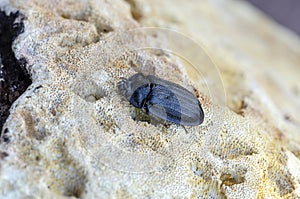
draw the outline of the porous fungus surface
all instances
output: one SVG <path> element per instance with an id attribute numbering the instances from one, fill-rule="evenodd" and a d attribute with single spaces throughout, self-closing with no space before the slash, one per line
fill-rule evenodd
<path id="1" fill-rule="evenodd" d="M 291 109 L 284 110 L 276 106 L 282 102 L 287 108 L 289 101 L 299 108 L 294 96 L 284 102 L 281 98 L 273 99 L 272 94 L 277 88 L 267 87 L 261 73 L 275 69 L 261 66 L 271 64 L 279 70 L 268 76 L 273 81 L 278 80 L 284 64 L 291 64 L 288 81 L 282 84 L 281 94 L 285 93 L 288 86 L 292 85 L 296 94 L 300 87 L 295 78 L 300 50 L 293 42 L 300 42 L 295 38 L 287 39 L 290 34 L 278 27 L 244 3 L 232 1 L 205 1 L 189 5 L 182 1 L 121 1 L 89 0 L 72 1 L 37 0 L 31 1 L 13 0 L 0 2 L 0 7 L 8 12 L 18 10 L 25 16 L 23 33 L 16 38 L 13 47 L 17 59 L 26 59 L 26 68 L 33 82 L 24 94 L 15 101 L 3 129 L 7 138 L 0 143 L 0 198 L 213 198 L 300 198 L 299 143 L 297 113 Z M 204 110 L 205 118 L 202 126 L 184 127 L 175 124 L 155 123 L 135 120 L 136 111 L 118 91 L 116 84 L 122 78 L 127 78 L 137 72 L 152 74 L 184 86 L 198 97 Z M 182 52 L 186 52 L 202 64 L 200 68 L 190 67 L 189 60 L 165 49 L 178 41 L 167 36 L 169 30 L 141 29 L 142 26 L 158 25 L 175 29 L 195 36 L 196 40 L 205 44 L 206 48 L 201 51 L 179 42 Z M 283 56 L 278 64 L 269 53 L 256 54 L 256 49 L 261 51 L 271 44 L 277 46 L 272 49 L 278 56 L 285 51 L 291 52 L 289 59 Z M 255 25 L 252 17 L 279 32 L 277 36 L 272 35 L 268 27 Z M 247 33 L 251 39 L 239 37 L 232 27 Z M 280 114 L 287 110 L 288 118 L 273 119 Z M 223 38 L 231 34 L 237 36 L 236 40 Z M 218 71 L 211 68 L 213 61 L 217 64 Z M 217 85 L 222 79 L 225 84 Z M 210 56 L 205 57 L 206 50 Z M 281 126 L 275 125 L 279 121 Z M 276 137 L 279 131 L 281 136 Z"/>

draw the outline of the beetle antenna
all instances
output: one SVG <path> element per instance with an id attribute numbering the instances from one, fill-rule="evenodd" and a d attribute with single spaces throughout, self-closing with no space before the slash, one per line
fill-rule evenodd
<path id="1" fill-rule="evenodd" d="M 182 126 L 186 133 L 187 135 L 188 133 L 188 132 L 186 128 L 184 127 L 186 126 L 180 125 L 181 126 Z"/>

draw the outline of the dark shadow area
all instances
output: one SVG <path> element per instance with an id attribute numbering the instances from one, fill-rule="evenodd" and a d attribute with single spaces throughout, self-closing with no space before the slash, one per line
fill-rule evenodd
<path id="1" fill-rule="evenodd" d="M 0 117 L 0 136 L 3 140 L 9 142 L 8 138 L 5 138 L 5 135 L 1 135 L 2 129 L 5 122 L 9 114 L 9 110 L 12 104 L 27 88 L 32 82 L 29 75 L 26 71 L 25 66 L 27 61 L 24 59 L 17 60 L 14 53 L 12 48 L 12 44 L 16 37 L 20 34 L 24 32 L 23 15 L 18 12 L 7 14 L 0 9 Z M 6 129 L 4 133 L 8 130 Z"/>
<path id="2" fill-rule="evenodd" d="M 246 0 L 251 3 L 256 7 L 263 11 L 266 14 L 272 17 L 274 20 L 292 30 L 298 34 L 300 37 L 300 1 L 298 0 Z"/>

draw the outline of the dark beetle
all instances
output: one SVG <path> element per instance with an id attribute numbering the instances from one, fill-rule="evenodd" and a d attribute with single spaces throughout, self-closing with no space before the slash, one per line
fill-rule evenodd
<path id="1" fill-rule="evenodd" d="M 128 79 L 124 79 L 118 83 L 118 88 L 122 94 L 132 105 L 138 108 L 142 108 L 146 110 L 147 114 L 150 113 L 162 119 L 178 124 L 190 126 L 194 126 L 199 125 L 203 122 L 204 118 L 204 114 L 200 103 L 196 97 L 193 94 L 183 87 L 179 85 L 159 78 L 152 75 L 145 76 L 141 73 L 137 73 Z"/>

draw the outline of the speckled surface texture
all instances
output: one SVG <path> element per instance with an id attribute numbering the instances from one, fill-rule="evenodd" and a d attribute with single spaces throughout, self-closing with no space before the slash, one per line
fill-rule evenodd
<path id="1" fill-rule="evenodd" d="M 296 36 L 272 23 L 244 2 L 219 0 L 209 1 L 193 1 L 189 4 L 182 0 L 171 1 L 105 0 L 56 1 L 36 0 L 32 1 L 13 0 L 0 2 L 1 8 L 8 12 L 19 10 L 25 16 L 23 33 L 16 38 L 13 47 L 17 59 L 27 59 L 26 68 L 33 82 L 24 94 L 14 102 L 2 131 L 7 139 L 0 144 L 0 198 L 295 198 L 300 197 L 300 139 L 299 132 L 300 86 L 299 82 L 300 42 Z M 202 105 L 205 115 L 203 125 L 185 128 L 179 125 L 160 123 L 156 124 L 134 120 L 136 111 L 118 91 L 116 84 L 120 79 L 129 77 L 137 72 L 155 75 L 181 85 L 195 93 Z M 165 28 L 141 28 L 147 26 L 157 26 Z"/>

